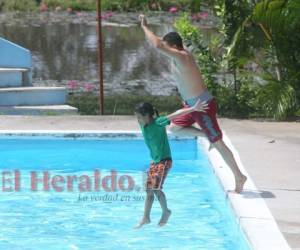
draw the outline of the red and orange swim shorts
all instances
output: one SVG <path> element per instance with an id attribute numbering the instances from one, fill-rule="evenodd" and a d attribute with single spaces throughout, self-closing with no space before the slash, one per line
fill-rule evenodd
<path id="1" fill-rule="evenodd" d="M 152 163 L 150 164 L 150 168 L 147 174 L 147 179 L 146 188 L 149 189 L 161 189 L 163 188 L 163 184 L 168 173 L 172 166 L 172 159 L 168 158 L 170 159 L 164 159 L 157 163 Z"/>

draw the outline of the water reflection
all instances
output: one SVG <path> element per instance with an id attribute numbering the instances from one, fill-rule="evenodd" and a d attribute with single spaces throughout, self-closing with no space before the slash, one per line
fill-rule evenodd
<path id="1" fill-rule="evenodd" d="M 34 68 L 33 73 L 33 79 L 50 80 L 55 80 L 61 82 L 74 79 L 81 81 L 97 82 L 97 41 L 96 26 L 95 22 L 85 23 L 68 23 L 60 22 L 36 24 L 25 25 L 2 23 L 0 25 L 0 36 L 4 38 L 12 41 L 32 51 Z M 138 26 L 122 27 L 107 26 L 102 29 L 105 38 L 104 55 L 104 79 L 106 86 L 106 91 L 117 93 L 134 89 L 140 89 L 143 93 L 162 94 L 168 94 L 174 90 L 174 83 L 170 73 L 169 63 L 168 59 L 154 50 L 145 39 L 142 29 Z M 154 26 L 150 27 L 159 35 L 162 35 L 171 30 L 170 26 Z"/>

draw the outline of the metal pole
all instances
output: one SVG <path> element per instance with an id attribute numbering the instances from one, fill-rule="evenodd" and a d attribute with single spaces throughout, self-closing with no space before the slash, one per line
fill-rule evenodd
<path id="1" fill-rule="evenodd" d="M 98 68 L 99 78 L 99 82 L 100 86 L 99 91 L 99 101 L 100 115 L 104 115 L 104 96 L 103 73 L 103 42 L 102 31 L 101 6 L 101 0 L 97 0 L 97 20 L 98 26 L 97 24 L 98 36 L 98 62 L 99 70 Z"/>

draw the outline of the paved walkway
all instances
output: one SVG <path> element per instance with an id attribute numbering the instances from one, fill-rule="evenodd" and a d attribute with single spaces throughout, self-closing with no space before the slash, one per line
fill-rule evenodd
<path id="1" fill-rule="evenodd" d="M 300 123 L 286 123 L 243 121 L 224 119 L 219 120 L 223 128 L 240 154 L 241 159 L 245 167 L 248 172 L 267 203 L 280 228 L 291 247 L 295 250 L 300 250 Z"/>
<path id="2" fill-rule="evenodd" d="M 300 250 L 300 123 L 290 122 L 261 122 L 245 120 L 219 119 L 221 126 L 225 131 L 240 154 L 241 159 L 245 167 L 267 203 L 280 228 L 290 245 L 295 250 Z M 107 116 L 103 117 L 79 116 L 36 116 L 32 117 L 26 116 L 0 116 L 0 130 L 105 130 L 139 130 L 135 117 L 131 116 Z"/>

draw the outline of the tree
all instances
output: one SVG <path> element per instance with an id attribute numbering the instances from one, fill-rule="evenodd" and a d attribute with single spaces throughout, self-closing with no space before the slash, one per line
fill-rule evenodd
<path id="1" fill-rule="evenodd" d="M 300 94 L 300 33 L 300 0 L 265 0 L 255 5 L 252 12 L 242 23 L 235 33 L 228 50 L 228 57 L 229 61 L 235 61 L 241 58 L 246 58 L 249 60 L 255 60 L 255 53 L 262 49 L 267 63 L 258 62 L 264 70 L 263 78 L 269 82 L 258 90 L 257 104 L 261 106 L 267 115 L 280 119 L 285 118 L 295 112 L 299 106 Z"/>

